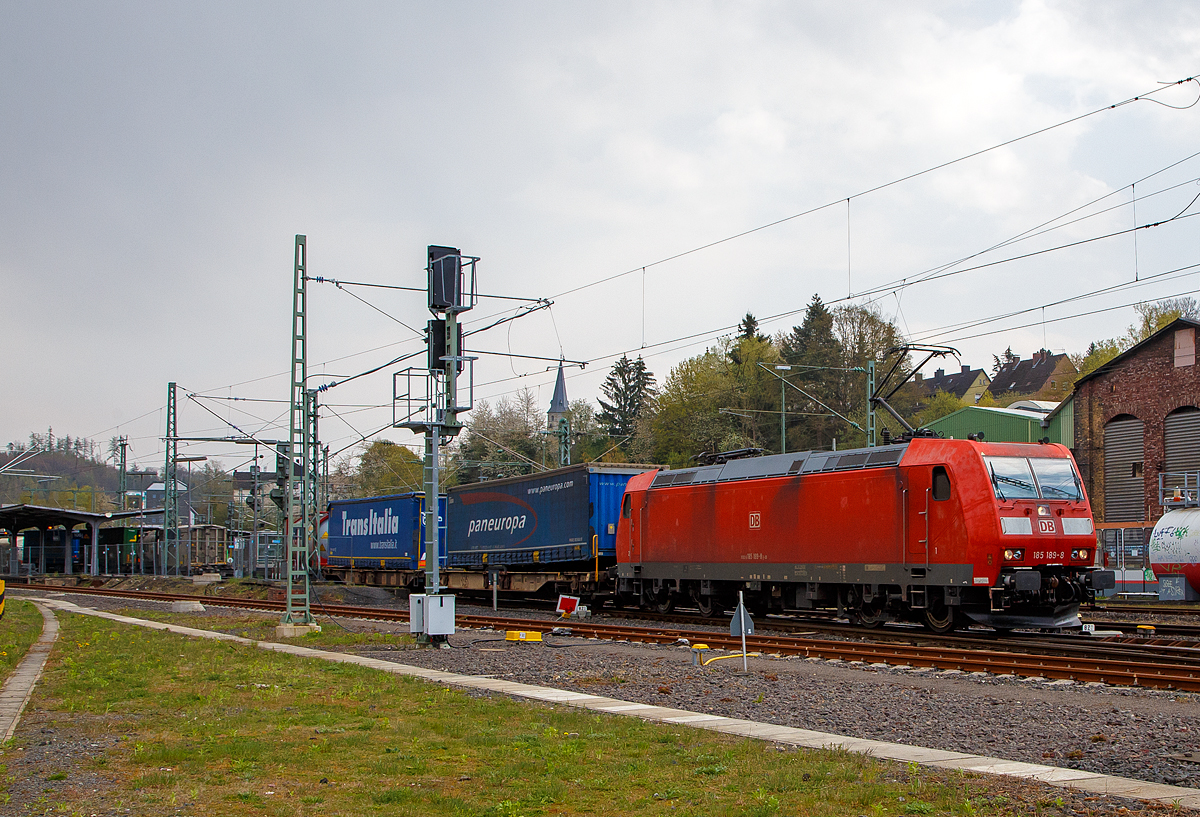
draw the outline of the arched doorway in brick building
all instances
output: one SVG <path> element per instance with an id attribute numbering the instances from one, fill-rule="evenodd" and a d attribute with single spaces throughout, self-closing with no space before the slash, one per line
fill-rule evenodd
<path id="1" fill-rule="evenodd" d="M 1145 514 L 1144 503 L 1145 499 L 1143 470 L 1144 456 L 1143 421 L 1130 415 L 1119 415 L 1108 422 L 1104 428 L 1104 519 L 1106 523 L 1143 521 Z"/>
<path id="2" fill-rule="evenodd" d="M 1182 474 L 1200 472 L 1200 408 L 1193 406 L 1186 406 L 1175 410 L 1166 417 L 1164 423 L 1164 488 L 1184 487 L 1184 480 Z M 1196 485 L 1196 480 L 1193 475 L 1189 480 L 1189 484 L 1193 489 Z"/>

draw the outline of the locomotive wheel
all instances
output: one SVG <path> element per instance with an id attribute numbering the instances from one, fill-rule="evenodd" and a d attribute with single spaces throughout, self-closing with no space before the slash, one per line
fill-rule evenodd
<path id="1" fill-rule="evenodd" d="M 954 608 L 941 604 L 927 608 L 924 614 L 924 623 L 927 628 L 938 634 L 948 633 L 956 629 L 960 624 Z"/>
<path id="2" fill-rule="evenodd" d="M 673 594 L 669 591 L 664 590 L 659 594 L 655 594 L 651 592 L 645 592 L 643 595 L 643 605 L 660 614 L 667 614 L 673 612 L 675 605 L 675 599 Z"/>
<path id="3" fill-rule="evenodd" d="M 701 616 L 708 618 L 717 617 L 722 615 L 724 609 L 720 602 L 713 596 L 702 596 L 696 593 L 693 598 Z"/>
<path id="4" fill-rule="evenodd" d="M 870 629 L 878 628 L 885 622 L 886 618 L 883 605 L 869 604 L 864 604 L 857 613 L 858 624 L 863 627 Z"/>

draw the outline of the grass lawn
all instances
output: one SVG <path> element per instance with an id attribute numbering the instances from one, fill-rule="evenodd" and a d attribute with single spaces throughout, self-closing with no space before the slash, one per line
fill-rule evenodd
<path id="1" fill-rule="evenodd" d="M 5 615 L 0 621 L 0 684 L 16 666 L 32 644 L 36 642 L 43 628 L 43 619 L 41 614 L 33 604 L 9 596 L 5 603 Z"/>
<path id="2" fill-rule="evenodd" d="M 258 641 L 269 641 L 295 644 L 316 649 L 335 649 L 351 647 L 385 648 L 389 645 L 412 644 L 414 639 L 407 633 L 407 622 L 394 622 L 397 627 L 403 628 L 403 632 L 397 633 L 351 631 L 339 625 L 336 621 L 323 616 L 317 620 L 322 629 L 320 633 L 311 633 L 293 638 L 278 638 L 274 632 L 280 618 L 279 613 L 243 611 L 217 616 L 193 613 L 175 613 L 166 611 L 123 608 L 112 612 L 122 615 L 200 629 L 218 631 Z"/>
<path id="3" fill-rule="evenodd" d="M 40 730 L 29 724 L 0 754 L 0 813 L 230 815 L 614 815 L 749 815 L 1060 814 L 1062 801 L 1012 798 L 994 780 L 889 763 L 837 751 L 782 751 L 768 744 L 711 733 L 492 697 L 477 697 L 415 679 L 141 628 L 61 612 L 62 633 L 32 704 L 41 726 L 54 725 L 58 749 L 30 761 Z"/>

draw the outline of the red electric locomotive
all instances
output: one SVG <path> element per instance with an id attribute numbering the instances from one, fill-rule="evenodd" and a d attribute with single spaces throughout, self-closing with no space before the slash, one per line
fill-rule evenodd
<path id="1" fill-rule="evenodd" d="M 870 627 L 891 620 L 919 620 L 940 633 L 973 621 L 997 628 L 1079 626 L 1079 604 L 1113 584 L 1113 573 L 1094 568 L 1096 542 L 1090 506 L 1068 449 L 1060 445 L 994 443 L 919 437 L 901 443 L 839 452 L 805 452 L 739 459 L 679 470 L 649 472 L 633 477 L 627 485 L 617 532 L 618 592 L 624 602 L 648 605 L 664 611 L 680 601 L 711 615 L 736 604 L 739 589 L 753 611 L 832 608 Z"/>

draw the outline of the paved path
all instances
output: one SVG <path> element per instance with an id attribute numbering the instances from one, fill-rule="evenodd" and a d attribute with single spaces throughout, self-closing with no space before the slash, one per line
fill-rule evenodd
<path id="1" fill-rule="evenodd" d="M 41 675 L 53 644 L 57 640 L 58 623 L 53 613 L 48 607 L 35 602 L 44 619 L 43 629 L 38 641 L 33 644 L 0 690 L 0 743 L 9 740 L 14 733 L 23 710 L 31 696 L 34 688 Z"/>
<path id="2" fill-rule="evenodd" d="M 107 613 L 56 600 L 44 600 L 44 604 L 68 611 L 190 636 L 239 642 L 259 648 L 328 661 L 355 664 L 386 672 L 422 678 L 443 685 L 491 691 L 515 697 L 554 703 L 618 715 L 634 716 L 647 721 L 686 726 L 806 748 L 837 748 L 888 760 L 1012 777 L 1088 792 L 1177 805 L 1200 810 L 1200 789 L 1172 786 L 1071 769 L 851 737 L 625 701 L 583 693 L 409 666 L 372 658 L 271 642 L 259 642 L 231 635 Z"/>

